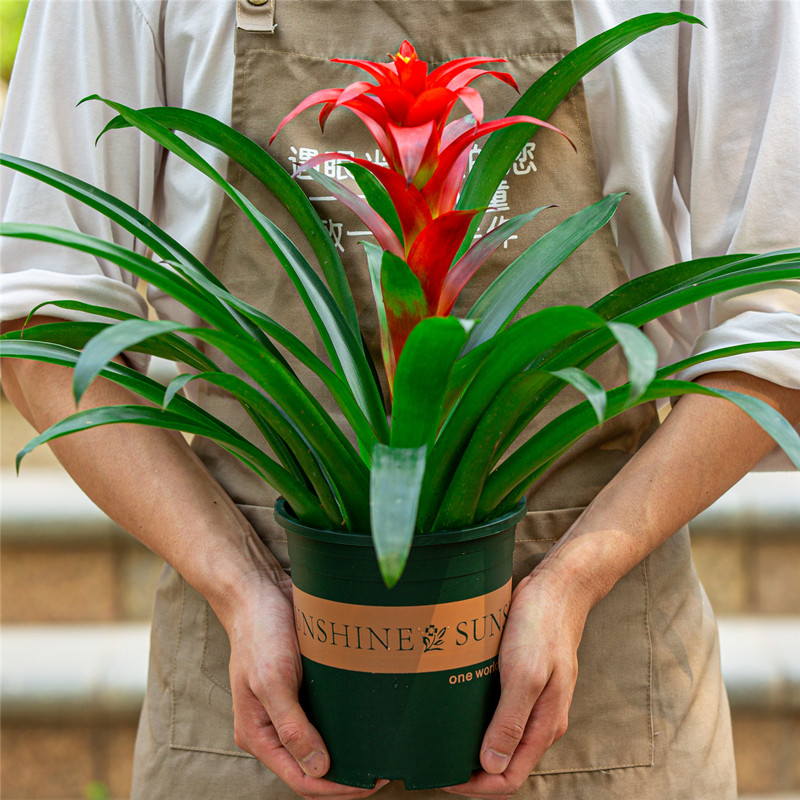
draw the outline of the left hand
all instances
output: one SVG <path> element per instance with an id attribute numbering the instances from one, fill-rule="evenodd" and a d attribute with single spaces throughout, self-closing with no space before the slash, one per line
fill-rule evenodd
<path id="1" fill-rule="evenodd" d="M 480 757 L 483 770 L 475 772 L 467 783 L 445 789 L 452 793 L 474 798 L 508 798 L 520 788 L 548 748 L 566 732 L 569 710 L 578 672 L 577 651 L 590 605 L 580 597 L 574 596 L 563 586 L 553 586 L 547 569 L 535 571 L 521 582 L 515 590 L 500 649 L 499 662 L 501 698 L 483 740 Z"/>

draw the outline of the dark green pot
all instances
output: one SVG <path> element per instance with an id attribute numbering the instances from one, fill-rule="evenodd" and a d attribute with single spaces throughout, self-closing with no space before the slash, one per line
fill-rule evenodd
<path id="1" fill-rule="evenodd" d="M 304 670 L 300 701 L 329 748 L 331 767 L 325 778 L 351 786 L 372 787 L 377 779 L 403 780 L 407 789 L 435 788 L 465 782 L 479 765 L 479 747 L 500 695 L 497 653 L 511 594 L 511 576 L 515 525 L 525 513 L 524 501 L 512 513 L 480 526 L 416 537 L 404 572 L 398 584 L 388 591 L 380 576 L 370 536 L 308 528 L 291 515 L 281 498 L 276 505 L 275 518 L 287 531 L 294 592 L 296 626 Z"/>

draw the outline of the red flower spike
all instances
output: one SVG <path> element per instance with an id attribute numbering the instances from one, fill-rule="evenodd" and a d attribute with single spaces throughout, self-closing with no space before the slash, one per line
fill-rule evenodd
<path id="1" fill-rule="evenodd" d="M 548 123 L 533 117 L 518 115 L 491 121 L 477 126 L 462 134 L 443 150 L 439 154 L 439 162 L 435 172 L 422 190 L 425 198 L 434 217 L 448 209 L 442 201 L 444 187 L 456 163 L 466 148 L 470 148 L 475 141 L 483 136 L 513 124 L 529 123 L 550 129 L 566 137 L 574 149 L 574 145 L 564 133 Z"/>
<path id="2" fill-rule="evenodd" d="M 444 280 L 457 253 L 473 219 L 482 210 L 476 209 L 449 212 L 436 218 L 422 230 L 409 251 L 407 262 L 411 270 L 419 279 L 431 310 L 436 309 L 439 303 L 439 298 Z"/>
<path id="3" fill-rule="evenodd" d="M 319 103 L 326 103 L 337 100 L 343 90 L 335 88 L 318 91 L 307 97 L 286 116 L 280 123 L 270 138 L 270 145 L 280 131 L 286 124 L 308 108 Z"/>
<path id="4" fill-rule="evenodd" d="M 468 282 L 494 251 L 519 229 L 542 211 L 546 207 L 541 207 L 529 212 L 515 217 L 503 223 L 493 230 L 480 238 L 476 243 L 471 246 L 446 275 L 439 298 L 435 316 L 447 316 L 451 313 L 458 296 Z"/>
<path id="5" fill-rule="evenodd" d="M 508 62 L 505 58 L 473 56 L 454 60 L 448 62 L 435 69 L 428 77 L 428 84 L 431 86 L 449 85 L 452 80 L 466 70 L 481 64 L 496 63 L 504 63 Z M 513 81 L 510 75 L 508 77 Z"/>
<path id="6" fill-rule="evenodd" d="M 489 255 L 524 222 L 523 214 L 475 243 L 451 270 L 451 265 L 479 209 L 454 211 L 473 145 L 481 137 L 513 124 L 525 123 L 563 132 L 532 116 L 515 116 L 483 123 L 484 103 L 472 82 L 487 74 L 518 90 L 510 74 L 478 67 L 506 59 L 474 56 L 451 61 L 429 72 L 427 63 L 419 59 L 412 45 L 405 40 L 387 64 L 350 58 L 333 61 L 363 69 L 374 82 L 357 81 L 344 88 L 317 92 L 299 104 L 281 123 L 278 130 L 309 106 L 322 103 L 321 126 L 336 107 L 348 108 L 367 126 L 387 161 L 387 167 L 343 154 L 322 154 L 304 164 L 306 170 L 334 158 L 360 165 L 375 177 L 387 193 L 399 220 L 403 242 L 383 217 L 364 200 L 320 173 L 314 176 L 356 213 L 375 235 L 383 252 L 379 276 L 373 255 L 370 268 L 381 327 L 382 351 L 391 387 L 395 367 L 408 334 L 419 321 L 428 316 L 449 314 L 459 293 Z M 460 100 L 470 114 L 449 123 L 448 117 Z"/>
<path id="7" fill-rule="evenodd" d="M 402 172 L 409 184 L 413 181 L 423 162 L 424 155 L 430 151 L 429 144 L 434 132 L 434 124 L 432 120 L 421 125 L 413 127 L 400 127 L 389 123 L 388 130 L 394 150 L 400 162 Z"/>
<path id="8" fill-rule="evenodd" d="M 329 106 L 349 108 L 367 125 L 391 167 L 404 173 L 410 182 L 421 170 L 423 176 L 417 178 L 416 185 L 421 186 L 434 171 L 439 150 L 439 141 L 453 107 L 460 98 L 480 121 L 484 107 L 477 92 L 467 86 L 482 74 L 490 74 L 515 87 L 514 79 L 505 73 L 474 69 L 475 65 L 505 61 L 504 59 L 475 56 L 452 61 L 436 69 L 429 75 L 427 63 L 419 59 L 415 50 L 408 41 L 404 41 L 389 63 L 381 63 L 358 59 L 333 59 L 334 62 L 355 66 L 367 72 L 376 82 L 358 81 L 342 89 L 330 89 L 314 93 L 303 101 L 280 123 L 270 142 L 287 122 L 309 107 L 318 103 L 326 104 L 319 118 L 323 125 L 333 109 Z M 390 142 L 389 124 L 404 128 L 414 128 L 429 122 L 433 122 L 433 131 L 417 169 L 412 168 L 418 156 L 413 152 L 405 152 L 398 139 L 394 147 Z M 419 139 L 414 139 L 414 149 L 419 148 Z"/>
<path id="9" fill-rule="evenodd" d="M 409 334 L 419 321 L 432 315 L 419 280 L 403 260 L 386 253 L 382 261 L 380 282 L 387 323 L 390 335 L 392 354 L 395 362 L 387 366 L 387 375 L 391 388 L 396 364 Z"/>
<path id="10" fill-rule="evenodd" d="M 465 87 L 457 91 L 458 98 L 462 101 L 478 124 L 483 123 L 484 107 L 482 97 L 478 91 L 470 87 Z"/>

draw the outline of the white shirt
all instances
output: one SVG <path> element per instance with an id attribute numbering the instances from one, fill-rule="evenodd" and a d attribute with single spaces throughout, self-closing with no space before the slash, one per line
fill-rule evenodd
<path id="1" fill-rule="evenodd" d="M 791 0 L 573 0 L 579 43 L 640 13 L 678 10 L 700 17 L 708 27 L 674 25 L 649 33 L 611 58 L 584 80 L 593 138 L 603 192 L 629 192 L 612 222 L 620 253 L 631 278 L 685 259 L 739 252 L 762 252 L 797 245 L 800 231 L 800 2 Z M 92 144 L 112 114 L 102 103 L 74 104 L 94 92 L 132 106 L 173 105 L 198 110 L 229 123 L 234 57 L 235 3 L 231 0 L 31 0 L 9 91 L 0 138 L 1 151 L 52 165 L 102 187 L 139 208 L 202 259 L 209 254 L 222 197 L 206 178 L 135 131 L 117 131 Z M 666 364 L 696 352 L 748 341 L 782 338 L 800 340 L 800 282 L 787 282 L 728 294 L 677 311 L 646 327 Z M 19 240 L 2 239 L 2 319 L 16 319 L 44 300 L 79 299 L 144 314 L 144 304 L 131 275 L 75 251 Z M 2 177 L 2 215 L 5 220 L 47 223 L 81 230 L 145 252 L 141 244 L 100 215 L 40 183 L 6 170 Z M 800 351 L 754 354 L 701 364 L 680 376 L 688 379 L 718 369 L 743 370 L 786 386 L 800 388 Z M 153 294 L 149 297 L 161 317 L 186 320 L 187 311 L 169 298 Z M 200 143 L 197 149 L 223 173 L 225 157 Z M 58 316 L 77 319 L 83 315 L 58 309 Z"/>

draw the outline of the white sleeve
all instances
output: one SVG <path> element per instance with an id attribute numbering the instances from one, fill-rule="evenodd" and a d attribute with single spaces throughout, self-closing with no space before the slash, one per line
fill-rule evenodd
<path id="1" fill-rule="evenodd" d="M 95 147 L 92 142 L 114 112 L 96 100 L 75 106 L 83 97 L 96 93 L 135 107 L 163 104 L 163 59 L 157 45 L 158 3 L 146 0 L 75 2 L 31 0 L 8 93 L 0 140 L 1 151 L 52 166 L 108 191 L 151 217 L 162 150 L 147 137 L 129 129 L 104 136 Z M 24 317 L 35 305 L 48 300 L 70 299 L 108 306 L 144 316 L 146 303 L 136 289 L 136 278 L 114 265 L 72 249 L 0 236 L 2 273 L 2 319 Z M 4 221 L 55 225 L 91 234 L 144 253 L 146 248 L 129 233 L 81 203 L 44 184 L 8 169 L 3 170 L 1 204 Z M 70 319 L 86 318 L 80 313 L 53 308 L 50 313 Z"/>
<path id="2" fill-rule="evenodd" d="M 680 85 L 685 95 L 680 97 L 676 154 L 676 182 L 690 213 L 691 256 L 695 258 L 728 253 L 758 253 L 798 246 L 800 240 L 800 3 L 763 0 L 696 0 L 693 12 L 707 24 L 708 30 L 693 28 L 682 54 Z M 724 293 L 699 307 L 698 331 L 693 354 L 747 342 L 783 339 L 800 342 L 800 281 L 787 281 Z M 679 376 L 689 380 L 709 371 L 738 369 L 785 386 L 800 388 L 800 350 L 757 353 L 699 364 Z"/>

